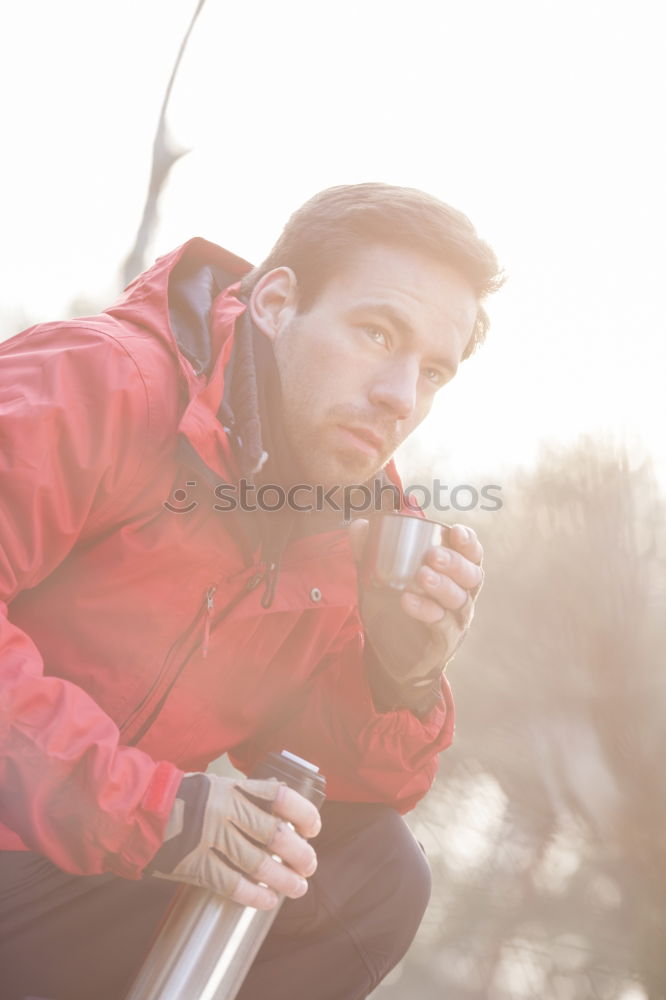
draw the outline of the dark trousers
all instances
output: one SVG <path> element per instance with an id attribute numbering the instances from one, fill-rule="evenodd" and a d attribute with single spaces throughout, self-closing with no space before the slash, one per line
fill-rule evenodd
<path id="1" fill-rule="evenodd" d="M 421 920 L 430 895 L 430 871 L 424 855 L 400 815 L 388 807 L 372 804 L 326 803 L 322 809 L 323 829 L 313 843 L 320 863 L 305 897 L 285 901 L 243 985 L 238 1000 L 364 1000 L 407 951 Z M 4 1000 L 123 1000 L 177 884 L 153 877 L 134 882 L 109 875 L 71 877 L 37 854 L 22 852 L 0 852 L 0 997 Z"/>

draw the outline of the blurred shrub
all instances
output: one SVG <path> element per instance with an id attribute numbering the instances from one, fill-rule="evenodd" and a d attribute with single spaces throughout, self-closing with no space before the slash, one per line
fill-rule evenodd
<path id="1" fill-rule="evenodd" d="M 666 800 L 663 770 L 666 751 L 665 507 L 649 464 L 632 464 L 624 451 L 587 439 L 573 450 L 545 452 L 536 470 L 518 475 L 504 488 L 504 508 L 482 520 L 466 517 L 484 541 L 486 580 L 471 635 L 449 669 L 458 708 L 456 745 L 443 756 L 436 787 L 408 819 L 427 849 L 435 875 L 434 898 L 417 939 L 404 962 L 372 997 L 462 1000 L 630 998 L 665 998 Z"/>

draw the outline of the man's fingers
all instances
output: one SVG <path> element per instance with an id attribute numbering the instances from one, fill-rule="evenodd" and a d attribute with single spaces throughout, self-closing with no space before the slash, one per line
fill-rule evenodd
<path id="1" fill-rule="evenodd" d="M 260 783 L 252 779 L 238 783 L 236 791 L 236 809 L 231 817 L 232 827 L 222 824 L 215 836 L 215 844 L 234 864 L 254 877 L 257 870 L 271 854 L 276 854 L 300 876 L 310 876 L 316 868 L 316 854 L 304 837 L 317 835 L 321 827 L 320 815 L 314 805 L 297 792 L 282 783 L 278 785 L 270 814 L 244 797 L 255 792 Z M 263 845 L 263 850 L 251 844 L 248 837 Z M 281 891 L 292 893 L 280 886 Z M 228 846 L 224 845 L 228 836 Z M 268 791 L 273 792 L 273 785 Z"/>
<path id="2" fill-rule="evenodd" d="M 455 611 L 462 607 L 467 599 L 469 587 L 458 583 L 448 575 L 436 572 L 428 567 L 422 567 L 417 576 L 418 581 L 423 590 L 423 596 L 435 602 L 443 609 Z"/>
<path id="3" fill-rule="evenodd" d="M 444 581 L 448 580 L 458 588 L 451 590 L 453 598 L 457 603 L 454 608 L 448 601 L 444 605 L 454 610 L 461 605 L 463 599 L 460 594 L 461 590 L 468 591 L 479 587 L 483 579 L 483 571 L 481 567 L 461 554 L 448 548 L 438 547 L 429 550 L 425 557 L 424 564 L 417 573 L 416 580 L 419 588 L 430 594 L 436 593 L 439 585 Z M 444 584 L 445 589 L 449 586 Z"/>
<path id="4" fill-rule="evenodd" d="M 291 823 L 303 836 L 308 838 L 316 836 L 321 828 L 321 819 L 315 806 L 300 794 L 285 784 L 274 779 L 263 780 L 246 779 L 236 782 L 237 789 L 245 796 L 266 800 L 266 809 L 270 809 L 270 813 L 264 811 L 264 816 L 261 815 L 261 809 L 250 802 L 246 820 L 241 823 L 241 828 L 251 831 L 253 816 L 258 825 L 254 835 L 264 843 L 275 833 L 276 825 L 273 820 L 269 823 L 263 816 L 279 817 Z"/>
<path id="5" fill-rule="evenodd" d="M 466 526 L 455 524 L 448 529 L 447 546 L 459 552 L 466 558 L 477 565 L 481 564 L 483 556 L 483 549 L 474 530 Z"/>
<path id="6" fill-rule="evenodd" d="M 296 791 L 282 784 L 273 805 L 273 814 L 291 823 L 302 836 L 308 838 L 316 836 L 321 828 L 321 819 L 315 806 Z"/>
<path id="7" fill-rule="evenodd" d="M 260 868 L 254 876 L 259 882 L 252 882 L 247 878 L 240 876 L 233 891 L 228 897 L 240 904 L 254 907 L 258 909 L 271 909 L 278 903 L 278 895 L 284 895 L 293 898 L 300 898 L 308 891 L 308 882 L 293 872 L 286 866 L 266 855 L 265 860 Z"/>
<path id="8" fill-rule="evenodd" d="M 270 851 L 278 856 L 295 871 L 306 877 L 312 876 L 317 866 L 317 860 L 315 851 L 306 840 L 293 830 L 290 824 L 281 822 L 276 832 L 268 847 Z"/>
<path id="9" fill-rule="evenodd" d="M 434 625 L 444 620 L 448 611 L 458 613 L 464 612 L 472 600 L 472 592 L 477 593 L 483 579 L 483 571 L 480 567 L 459 554 L 448 549 L 432 549 L 416 577 L 417 591 L 413 592 L 409 588 L 402 598 L 403 609 L 413 617 L 429 625 Z"/>
<path id="10" fill-rule="evenodd" d="M 278 860 L 277 860 L 266 853 L 258 870 L 252 874 L 252 878 L 258 882 L 263 883 L 277 892 L 293 898 L 298 898 L 307 892 L 308 884 L 306 879 Z"/>
<path id="11" fill-rule="evenodd" d="M 225 827 L 210 845 L 205 864 L 205 877 L 219 891 L 236 899 L 238 895 L 238 880 L 262 883 L 278 893 L 297 898 L 307 891 L 306 874 L 312 874 L 316 867 L 316 858 L 311 847 L 284 823 L 279 825 L 285 828 L 269 847 L 263 848 L 252 842 L 240 831 L 230 826 Z M 294 870 L 288 860 L 293 858 L 300 870 Z M 246 895 L 248 891 L 246 887 L 239 890 Z"/>
<path id="12" fill-rule="evenodd" d="M 278 902 L 278 898 L 275 892 L 266 887 L 255 884 L 241 877 L 233 893 L 229 898 L 243 906 L 250 906 L 262 910 L 268 910 L 274 908 Z"/>
<path id="13" fill-rule="evenodd" d="M 467 602 L 467 593 L 451 581 L 447 581 L 439 589 L 439 593 L 430 597 L 425 594 L 415 594 L 406 590 L 401 597 L 401 604 L 404 611 L 412 617 L 429 625 L 435 625 L 446 619 L 447 611 L 456 611 Z"/>

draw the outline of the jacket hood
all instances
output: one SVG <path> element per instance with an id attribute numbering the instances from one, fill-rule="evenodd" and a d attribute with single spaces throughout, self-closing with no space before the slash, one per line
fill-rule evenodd
<path id="1" fill-rule="evenodd" d="M 214 330 L 217 324 L 211 324 L 211 315 L 216 297 L 223 291 L 238 282 L 253 266 L 246 260 L 200 237 L 195 237 L 162 257 L 127 286 L 122 295 L 106 312 L 119 320 L 131 322 L 151 332 L 165 342 L 178 357 L 188 377 L 209 374 L 216 353 L 222 345 L 214 343 Z M 239 314 L 243 307 L 239 302 Z"/>

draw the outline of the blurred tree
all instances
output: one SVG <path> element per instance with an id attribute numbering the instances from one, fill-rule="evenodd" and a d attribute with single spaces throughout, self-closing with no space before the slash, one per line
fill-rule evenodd
<path id="1" fill-rule="evenodd" d="M 409 818 L 427 848 L 435 875 L 434 897 L 420 934 L 401 968 L 373 995 L 379 999 L 401 998 L 585 1000 L 592 998 L 666 998 L 665 918 L 666 882 L 666 798 L 661 764 L 666 752 L 666 685 L 663 668 L 666 541 L 663 500 L 648 464 L 632 466 L 624 452 L 588 439 L 570 451 L 546 453 L 536 471 L 518 476 L 504 491 L 505 505 L 500 513 L 467 519 L 484 539 L 487 577 L 471 636 L 449 669 L 458 705 L 457 743 L 443 758 L 440 778 L 431 794 Z"/>

